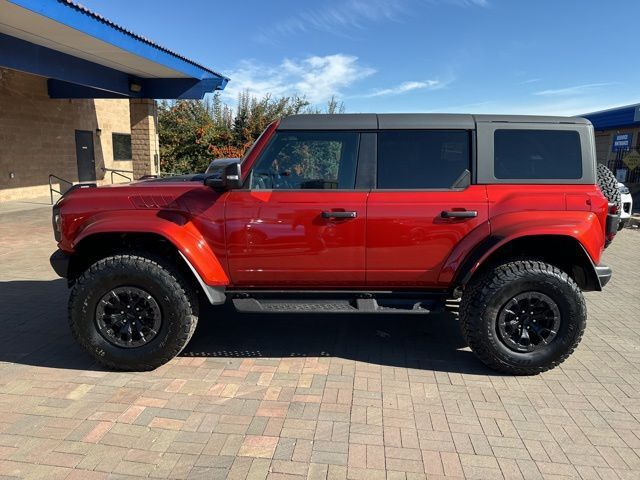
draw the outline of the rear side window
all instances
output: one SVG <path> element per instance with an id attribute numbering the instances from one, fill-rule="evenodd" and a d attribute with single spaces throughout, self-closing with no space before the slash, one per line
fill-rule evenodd
<path id="1" fill-rule="evenodd" d="M 560 179 L 582 179 L 582 156 L 579 132 L 564 130 L 543 130 L 501 129 L 494 132 L 494 174 L 497 179 L 531 180 Z"/>
<path id="2" fill-rule="evenodd" d="M 378 134 L 378 150 L 377 187 L 381 189 L 416 189 L 451 188 L 456 182 L 470 167 L 469 131 L 461 130 L 424 130 L 420 131 L 383 131 Z"/>
<path id="3" fill-rule="evenodd" d="M 252 171 L 251 189 L 353 189 L 355 182 L 359 134 L 355 132 L 332 132 L 328 131 L 288 132 L 278 132 L 258 160 L 256 166 Z"/>

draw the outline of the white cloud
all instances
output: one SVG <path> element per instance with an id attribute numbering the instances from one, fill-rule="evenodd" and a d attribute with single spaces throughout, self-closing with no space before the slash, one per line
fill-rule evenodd
<path id="1" fill-rule="evenodd" d="M 556 89 L 551 89 L 535 92 L 534 95 L 543 96 L 575 96 L 582 95 L 590 93 L 595 89 L 607 86 L 615 85 L 615 83 L 608 82 L 610 83 L 598 83 L 586 84 L 562 88 Z"/>
<path id="2" fill-rule="evenodd" d="M 278 65 L 265 65 L 250 61 L 242 61 L 238 68 L 227 73 L 231 80 L 222 95 L 230 102 L 235 101 L 239 92 L 248 90 L 251 94 L 261 97 L 269 93 L 274 97 L 298 95 L 306 97 L 312 104 L 324 103 L 333 96 L 342 96 L 342 91 L 355 83 L 373 74 L 375 70 L 359 63 L 357 57 L 343 54 L 335 54 L 324 56 L 310 56 L 301 60 L 285 59 Z"/>
<path id="3" fill-rule="evenodd" d="M 416 90 L 429 89 L 439 89 L 446 85 L 438 80 L 427 80 L 425 81 L 407 81 L 400 84 L 396 87 L 375 90 L 369 94 L 361 95 L 365 97 L 376 97 L 392 95 L 397 95 Z"/>
<path id="4" fill-rule="evenodd" d="M 285 19 L 281 22 L 260 32 L 258 36 L 259 40 L 268 42 L 278 37 L 299 33 L 305 33 L 312 30 L 328 32 L 338 34 L 345 29 L 363 28 L 365 24 L 388 20 L 395 20 L 400 13 L 404 11 L 404 6 L 402 2 L 391 0 L 350 0 L 342 4 L 326 8 L 305 10 Z"/>
<path id="5" fill-rule="evenodd" d="M 363 29 L 369 24 L 387 21 L 399 21 L 406 18 L 422 4 L 448 4 L 463 7 L 488 7 L 488 0 L 349 0 L 342 3 L 322 8 L 318 8 L 301 11 L 287 18 L 282 21 L 259 32 L 256 38 L 260 41 L 268 43 L 280 37 L 312 31 L 322 31 L 338 35 L 347 35 L 355 29 Z"/>
<path id="6" fill-rule="evenodd" d="M 539 82 L 543 79 L 539 78 L 530 78 L 532 79 L 525 80 L 519 83 L 522 85 L 530 84 Z"/>
<path id="7" fill-rule="evenodd" d="M 462 6 L 481 7 L 486 7 L 490 6 L 488 0 L 445 0 L 445 3 L 446 2 Z"/>

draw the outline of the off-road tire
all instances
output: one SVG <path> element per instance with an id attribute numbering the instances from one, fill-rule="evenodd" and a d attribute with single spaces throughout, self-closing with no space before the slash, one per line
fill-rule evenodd
<path id="1" fill-rule="evenodd" d="M 166 363 L 181 352 L 192 336 L 196 328 L 198 316 L 198 299 L 195 285 L 170 263 L 154 256 L 144 253 L 132 255 L 114 255 L 98 261 L 89 267 L 76 281 L 71 292 L 69 302 L 69 323 L 73 335 L 80 345 L 102 365 L 110 369 L 130 371 L 145 371 L 152 370 Z M 98 330 L 96 319 L 96 307 L 101 298 L 112 289 L 120 286 L 128 286 L 140 288 L 151 294 L 160 308 L 162 321 L 156 336 L 148 343 L 135 348 L 123 348 L 110 343 Z"/>
<path id="2" fill-rule="evenodd" d="M 597 183 L 604 196 L 606 197 L 609 203 L 614 203 L 618 208 L 619 212 L 621 208 L 621 199 L 618 187 L 618 182 L 614 174 L 608 167 L 603 164 L 597 163 Z"/>
<path id="3" fill-rule="evenodd" d="M 463 337 L 477 357 L 488 366 L 496 370 L 517 375 L 532 375 L 552 369 L 564 361 L 574 350 L 581 340 L 586 324 L 586 306 L 583 295 L 574 280 L 563 271 L 552 265 L 536 260 L 514 260 L 488 269 L 472 280 L 463 293 L 460 309 L 460 323 Z M 510 348 L 501 340 L 497 325 L 500 310 L 512 298 L 519 294 L 528 291 L 543 293 L 551 298 L 559 307 L 561 322 L 557 334 L 546 346 L 532 352 L 518 352 Z"/>

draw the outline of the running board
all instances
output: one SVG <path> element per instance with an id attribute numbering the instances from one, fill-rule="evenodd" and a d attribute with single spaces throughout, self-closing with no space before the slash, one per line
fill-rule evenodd
<path id="1" fill-rule="evenodd" d="M 372 297 L 361 298 L 357 297 L 345 298 L 330 296 L 323 298 L 315 294 L 310 298 L 304 298 L 304 293 L 300 292 L 294 299 L 290 294 L 284 297 L 268 296 L 266 294 L 254 295 L 247 293 L 232 295 L 232 300 L 235 307 L 239 312 L 260 313 L 378 313 L 403 314 L 427 314 L 443 311 L 444 297 L 434 296 L 427 298 L 400 298 L 393 296 Z"/>

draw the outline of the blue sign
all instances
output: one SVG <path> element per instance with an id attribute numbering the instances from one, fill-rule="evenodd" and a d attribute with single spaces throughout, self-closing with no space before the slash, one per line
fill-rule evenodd
<path id="1" fill-rule="evenodd" d="M 615 152 L 623 150 L 628 150 L 631 148 L 632 140 L 632 133 L 627 133 L 625 134 L 620 134 L 614 135 L 612 146 L 612 152 Z"/>

